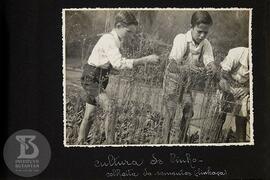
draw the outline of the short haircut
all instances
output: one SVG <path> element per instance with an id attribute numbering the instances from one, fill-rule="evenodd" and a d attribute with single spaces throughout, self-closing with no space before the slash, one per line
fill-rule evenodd
<path id="1" fill-rule="evenodd" d="M 128 11 L 120 11 L 120 12 L 116 14 L 115 19 L 115 24 L 114 22 L 115 27 L 118 23 L 122 23 L 121 24 L 126 26 L 131 25 L 136 25 L 136 26 L 138 25 L 138 21 L 136 20 L 135 16 L 132 12 Z"/>
<path id="2" fill-rule="evenodd" d="M 212 25 L 213 23 L 212 19 L 210 15 L 207 11 L 195 11 L 197 12 L 193 13 L 191 20 L 191 24 L 193 28 L 194 27 L 197 25 L 201 24 L 201 23 L 209 25 Z"/>

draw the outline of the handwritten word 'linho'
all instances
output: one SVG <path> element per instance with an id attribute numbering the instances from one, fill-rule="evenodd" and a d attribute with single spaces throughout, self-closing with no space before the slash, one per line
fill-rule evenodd
<path id="1" fill-rule="evenodd" d="M 140 167 L 144 162 L 143 160 L 130 160 L 122 159 L 122 161 L 119 157 L 119 156 L 108 155 L 107 159 L 105 161 L 95 160 L 94 165 L 96 167 L 112 167 L 129 166 L 136 166 Z"/>
<path id="2" fill-rule="evenodd" d="M 203 160 L 198 159 L 194 157 L 190 157 L 192 156 L 188 153 L 184 154 L 186 155 L 182 157 L 183 156 L 178 156 L 174 153 L 170 153 L 170 161 L 171 163 L 180 164 L 188 164 L 193 170 L 196 167 L 195 164 L 200 163 L 204 162 L 203 161 Z"/>

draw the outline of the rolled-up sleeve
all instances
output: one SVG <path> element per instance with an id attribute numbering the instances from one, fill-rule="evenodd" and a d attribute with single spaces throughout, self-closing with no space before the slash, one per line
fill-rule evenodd
<path id="1" fill-rule="evenodd" d="M 174 39 L 173 46 L 169 56 L 169 59 L 173 59 L 177 61 L 178 62 L 180 62 L 182 59 L 185 53 L 186 39 L 184 34 L 178 34 Z"/>
<path id="2" fill-rule="evenodd" d="M 204 41 L 204 47 L 203 58 L 203 62 L 206 67 L 207 65 L 207 64 L 214 61 L 214 59 L 212 47 L 210 43 L 206 38 Z"/>
<path id="3" fill-rule="evenodd" d="M 235 66 L 235 62 L 236 64 L 235 60 L 234 53 L 230 50 L 228 54 L 225 58 L 220 64 L 221 68 L 225 71 L 230 72 Z"/>
<path id="4" fill-rule="evenodd" d="M 104 50 L 107 57 L 109 61 L 113 67 L 113 68 L 118 69 L 132 69 L 133 67 L 133 60 L 131 59 L 126 59 L 122 57 L 122 54 L 121 54 L 119 49 L 114 41 L 113 37 L 107 37 L 105 42 L 104 43 Z"/>

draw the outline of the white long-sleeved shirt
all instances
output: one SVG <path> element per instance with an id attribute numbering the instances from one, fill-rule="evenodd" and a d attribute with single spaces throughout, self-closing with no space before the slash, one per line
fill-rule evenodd
<path id="1" fill-rule="evenodd" d="M 244 83 L 248 81 L 249 79 L 249 60 L 248 55 L 249 57 L 249 52 L 248 48 L 242 47 L 236 47 L 238 48 L 231 49 L 225 59 L 220 64 L 223 70 L 228 72 L 231 73 L 232 78 L 238 82 L 240 83 Z"/>
<path id="2" fill-rule="evenodd" d="M 110 64 L 116 69 L 129 69 L 133 68 L 133 60 L 123 58 L 121 54 L 119 49 L 121 44 L 121 42 L 115 30 L 112 30 L 109 34 L 105 34 L 99 39 L 97 43 L 93 49 L 91 54 L 88 59 L 88 64 L 94 66 L 103 68 L 107 68 L 111 65 Z"/>
<path id="3" fill-rule="evenodd" d="M 207 65 L 207 64 L 213 61 L 214 61 L 213 53 L 211 44 L 210 43 L 207 39 L 202 40 L 198 46 L 195 45 L 195 43 L 192 38 L 191 31 L 190 29 L 186 34 L 178 34 L 175 38 L 174 40 L 172 49 L 169 56 L 169 59 L 173 59 L 177 61 L 177 62 L 181 62 L 183 59 L 187 49 L 187 45 L 190 44 L 189 49 L 190 47 L 190 51 L 197 52 L 199 55 L 203 47 L 202 56 L 203 62 L 206 67 Z"/>

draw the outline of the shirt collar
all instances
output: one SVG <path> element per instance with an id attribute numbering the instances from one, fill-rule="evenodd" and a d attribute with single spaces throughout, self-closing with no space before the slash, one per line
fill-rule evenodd
<path id="1" fill-rule="evenodd" d="M 189 30 L 186 34 L 186 38 L 187 42 L 193 42 L 194 44 L 193 38 L 192 40 L 191 30 Z"/>
<path id="2" fill-rule="evenodd" d="M 120 48 L 121 41 L 114 28 L 111 32 L 111 33 L 113 36 L 115 40 L 117 47 Z"/>

